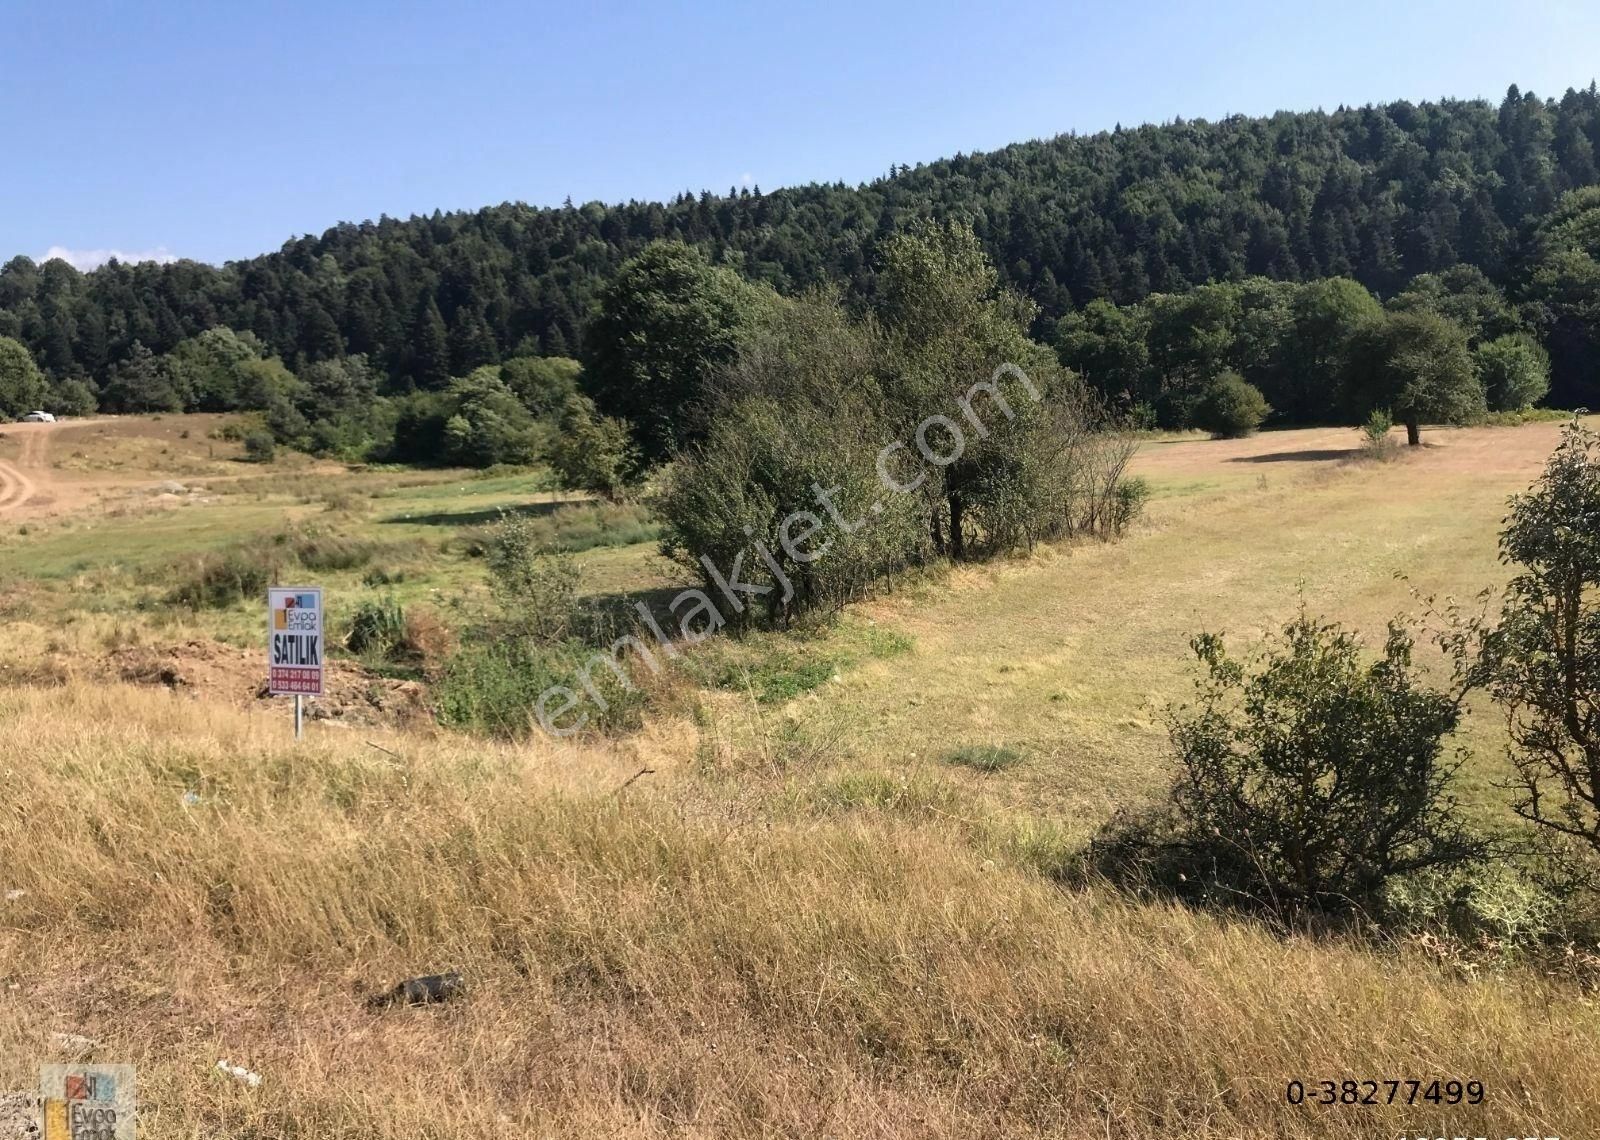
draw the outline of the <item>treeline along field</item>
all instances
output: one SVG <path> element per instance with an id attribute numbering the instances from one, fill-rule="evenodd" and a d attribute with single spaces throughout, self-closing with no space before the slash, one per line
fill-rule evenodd
<path id="1" fill-rule="evenodd" d="M 881 241 L 918 218 L 969 224 L 1006 285 L 1036 303 L 1041 335 L 1059 318 L 1099 300 L 1125 306 L 1205 284 L 1258 276 L 1286 283 L 1348 277 L 1382 298 L 1394 297 L 1420 276 L 1471 267 L 1498 289 L 1552 357 L 1555 400 L 1567 406 L 1597 403 L 1594 381 L 1583 363 L 1596 344 L 1590 227 L 1570 223 L 1593 199 L 1562 197 L 1597 183 L 1600 100 L 1593 85 L 1548 101 L 1512 88 L 1498 108 L 1480 101 L 1450 101 L 1171 124 L 1032 143 L 905 168 L 864 186 L 824 185 L 679 198 L 669 203 L 587 204 L 546 210 L 511 204 L 465 213 L 341 225 L 270 254 L 218 268 L 194 263 L 117 265 L 82 275 L 65 263 L 13 258 L 0 271 L 0 334 L 24 345 L 42 372 L 32 389 L 0 378 L 0 411 L 36 400 L 64 410 L 222 410 L 261 395 L 186 387 L 180 346 L 219 326 L 254 337 L 252 352 L 321 387 L 370 383 L 383 392 L 437 391 L 478 368 L 527 357 L 590 357 L 589 320 L 626 261 L 657 240 L 682 241 L 737 277 L 792 295 L 832 282 L 857 299 L 877 294 Z M 312 379 L 309 368 L 362 360 L 353 380 Z"/>

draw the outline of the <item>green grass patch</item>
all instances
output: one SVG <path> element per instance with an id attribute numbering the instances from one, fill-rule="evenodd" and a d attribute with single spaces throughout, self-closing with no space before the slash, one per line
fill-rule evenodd
<path id="1" fill-rule="evenodd" d="M 1021 763 L 1023 758 L 1020 753 L 1010 748 L 994 745 L 965 745 L 948 752 L 944 758 L 945 763 L 956 766 L 966 767 L 980 772 L 991 773 L 1007 770 Z"/>
<path id="2" fill-rule="evenodd" d="M 735 691 L 750 691 L 760 703 L 778 703 L 792 699 L 822 686 L 835 675 L 835 663 L 827 658 L 800 660 L 783 654 L 747 665 L 730 662 L 725 664 L 714 682 L 718 687 Z"/>
<path id="3" fill-rule="evenodd" d="M 750 692 L 760 703 L 781 703 L 815 690 L 867 660 L 900 658 L 915 648 L 912 639 L 899 630 L 877 625 L 841 620 L 803 629 L 783 632 L 757 631 L 736 639 L 719 639 L 696 654 L 690 672 L 704 685 L 737 692 Z"/>
<path id="4" fill-rule="evenodd" d="M 951 811 L 958 803 L 957 790 L 947 783 L 916 773 L 906 774 L 878 771 L 848 772 L 812 788 L 808 798 L 812 807 L 823 812 L 856 811 L 868 810 L 910 816 L 918 816 Z"/>

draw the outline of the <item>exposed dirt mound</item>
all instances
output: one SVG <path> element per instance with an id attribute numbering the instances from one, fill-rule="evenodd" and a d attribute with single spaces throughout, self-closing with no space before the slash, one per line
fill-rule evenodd
<path id="1" fill-rule="evenodd" d="M 269 700 L 265 690 L 265 662 L 263 654 L 204 639 L 195 639 L 168 646 L 135 646 L 116 649 L 105 658 L 108 671 L 119 680 L 140 684 L 160 685 L 208 699 L 222 699 L 242 704 Z M 307 699 L 307 718 L 341 723 L 410 725 L 432 719 L 425 686 L 417 682 L 379 676 L 350 661 L 329 660 L 325 675 L 326 695 Z M 280 701 L 287 713 L 290 701 Z"/>

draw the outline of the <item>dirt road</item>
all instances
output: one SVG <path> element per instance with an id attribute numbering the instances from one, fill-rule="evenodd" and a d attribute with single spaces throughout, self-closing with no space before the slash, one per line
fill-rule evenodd
<path id="1" fill-rule="evenodd" d="M 14 430 L 21 440 L 21 454 L 15 463 L 0 460 L 0 518 L 13 514 L 29 501 L 36 492 L 36 484 L 27 472 L 43 468 L 49 430 L 57 426 L 50 424 L 26 424 L 7 429 L 8 433 Z"/>
<path id="2" fill-rule="evenodd" d="M 0 518 L 16 515 L 39 494 L 42 488 L 54 482 L 52 470 L 47 461 L 50 440 L 56 431 L 64 427 L 88 425 L 102 421 L 98 419 L 82 419 L 56 423 L 28 423 L 6 424 L 0 430 L 7 439 L 16 440 L 21 447 L 15 461 L 0 460 Z"/>

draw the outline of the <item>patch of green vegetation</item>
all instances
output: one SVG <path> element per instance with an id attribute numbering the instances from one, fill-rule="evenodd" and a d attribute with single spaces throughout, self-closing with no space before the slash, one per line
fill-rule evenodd
<path id="1" fill-rule="evenodd" d="M 690 671 L 704 684 L 727 690 L 752 693 L 760 703 L 782 703 L 816 689 L 867 660 L 896 658 L 912 651 L 913 639 L 897 630 L 877 625 L 838 620 L 784 632 L 756 631 L 736 640 L 722 640 L 702 649 Z"/>
<path id="2" fill-rule="evenodd" d="M 1021 763 L 1023 758 L 1017 750 L 997 745 L 963 745 L 947 753 L 944 758 L 947 764 L 965 767 L 987 773 L 1003 771 Z"/>
<path id="3" fill-rule="evenodd" d="M 901 815 L 918 816 L 952 809 L 958 801 L 956 790 L 947 783 L 918 774 L 902 775 L 880 771 L 857 771 L 846 773 L 823 783 L 811 791 L 809 799 L 812 806 L 825 812 L 838 811 L 871 810 Z"/>
<path id="4" fill-rule="evenodd" d="M 784 655 L 769 658 L 751 665 L 727 664 L 718 675 L 716 683 L 721 688 L 739 691 L 750 691 L 761 703 L 776 703 L 789 700 L 820 687 L 836 675 L 833 660 L 822 658 L 805 661 Z"/>

